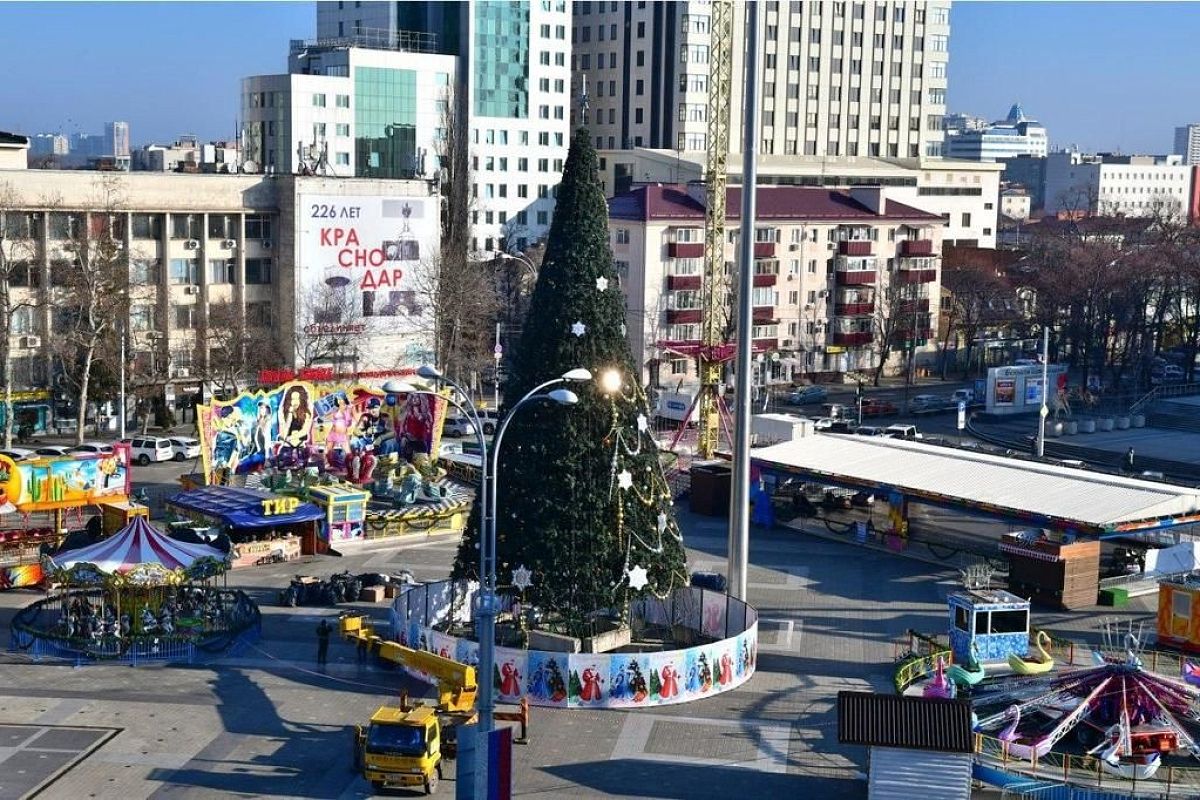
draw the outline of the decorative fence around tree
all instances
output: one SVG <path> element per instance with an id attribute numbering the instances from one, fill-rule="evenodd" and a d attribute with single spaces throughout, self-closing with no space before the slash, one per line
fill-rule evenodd
<path id="1" fill-rule="evenodd" d="M 241 590 L 214 590 L 219 594 L 225 613 L 222 626 L 216 629 L 173 633 L 138 634 L 92 637 L 68 636 L 56 630 L 53 608 L 59 608 L 60 598 L 44 598 L 23 608 L 15 616 L 11 624 L 10 651 L 27 653 L 36 660 L 45 657 L 71 660 L 78 664 L 97 661 L 111 661 L 135 664 L 145 661 L 193 663 L 204 655 L 231 654 L 258 640 L 261 634 L 261 614 L 256 604 Z"/>
<path id="2" fill-rule="evenodd" d="M 723 593 L 685 586 L 663 599 L 653 597 L 632 602 L 630 612 L 631 627 L 636 631 L 651 628 L 670 631 L 672 640 L 696 642 L 682 649 L 637 652 L 569 653 L 497 646 L 493 679 L 498 701 L 513 703 L 525 698 L 531 705 L 584 708 L 635 708 L 688 702 L 728 691 L 748 681 L 756 669 L 758 616 L 756 609 Z M 454 623 L 468 623 L 477 585 L 446 580 L 408 589 L 394 600 L 391 615 L 392 628 L 401 643 L 477 667 L 479 643 L 438 630 Z"/>

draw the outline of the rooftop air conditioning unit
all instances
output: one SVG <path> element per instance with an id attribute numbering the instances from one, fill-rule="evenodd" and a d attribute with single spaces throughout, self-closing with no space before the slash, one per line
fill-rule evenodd
<path id="1" fill-rule="evenodd" d="M 272 249 L 273 244 L 271 240 L 262 240 L 262 245 L 263 249 L 268 249 L 266 250 Z"/>
<path id="2" fill-rule="evenodd" d="M 236 240 L 228 239 L 222 241 L 222 247 L 225 249 L 235 249 L 237 245 Z"/>
<path id="3" fill-rule="evenodd" d="M 190 376 L 190 369 L 185 367 L 180 367 L 175 370 L 175 376 L 179 378 L 186 378 Z"/>
<path id="4" fill-rule="evenodd" d="M 197 250 L 201 247 L 199 241 L 193 239 L 185 240 L 184 248 L 190 250 Z"/>
<path id="5" fill-rule="evenodd" d="M 198 286 L 191 285 L 184 288 L 184 293 L 188 295 L 198 295 L 200 290 Z"/>
<path id="6" fill-rule="evenodd" d="M 22 348 L 31 349 L 41 348 L 41 341 L 39 336 L 33 335 L 28 335 L 26 336 L 22 336 L 19 341 Z"/>

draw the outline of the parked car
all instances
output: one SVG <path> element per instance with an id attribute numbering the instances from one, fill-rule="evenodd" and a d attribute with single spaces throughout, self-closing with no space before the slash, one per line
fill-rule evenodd
<path id="1" fill-rule="evenodd" d="M 914 425 L 900 424 L 893 424 L 888 426 L 884 431 L 884 435 L 894 438 L 912 440 L 920 439 L 921 435 Z"/>
<path id="2" fill-rule="evenodd" d="M 855 507 L 864 507 L 864 508 L 873 506 L 875 499 L 874 494 L 863 491 L 858 491 L 851 498 L 851 505 Z"/>
<path id="3" fill-rule="evenodd" d="M 976 397 L 973 389 L 960 389 L 953 392 L 950 396 L 949 400 L 952 405 L 956 407 L 959 402 L 965 402 L 969 408 L 980 404 Z"/>
<path id="4" fill-rule="evenodd" d="M 484 434 L 490 436 L 494 434 L 500 423 L 501 417 L 498 411 L 493 409 L 477 409 L 476 411 L 483 429 Z"/>
<path id="5" fill-rule="evenodd" d="M 154 462 L 159 462 L 172 460 L 175 452 L 170 439 L 155 437 L 140 437 L 121 440 L 130 445 L 132 459 L 140 465 L 144 466 Z"/>
<path id="6" fill-rule="evenodd" d="M 913 414 L 929 414 L 936 413 L 948 410 L 955 406 L 945 398 L 929 394 L 921 394 L 914 397 L 909 401 L 908 408 L 908 413 Z"/>
<path id="7" fill-rule="evenodd" d="M 727 578 L 721 573 L 713 571 L 693 571 L 690 577 L 690 586 L 720 592 L 726 591 L 727 585 Z"/>
<path id="8" fill-rule="evenodd" d="M 171 445 L 173 453 L 173 459 L 176 461 L 181 461 L 198 458 L 200 454 L 200 444 L 199 440 L 191 437 L 170 437 L 169 441 Z"/>
<path id="9" fill-rule="evenodd" d="M 111 444 L 102 443 L 93 441 L 70 447 L 69 452 L 73 454 L 106 454 L 110 455 L 114 452 Z"/>
<path id="10" fill-rule="evenodd" d="M 442 432 L 444 436 L 460 437 L 473 435 L 474 431 L 474 427 L 469 419 L 463 416 L 448 416 L 445 420 L 443 424 Z"/>
<path id="11" fill-rule="evenodd" d="M 1157 365 L 1151 369 L 1151 383 L 1171 383 L 1182 382 L 1185 378 L 1185 372 L 1183 368 L 1176 364 L 1169 363 Z"/>
<path id="12" fill-rule="evenodd" d="M 895 404 L 889 401 L 872 398 L 863 398 L 861 405 L 861 409 L 863 417 L 874 416 L 879 416 L 893 414 L 897 413 L 897 408 Z"/>
<path id="13" fill-rule="evenodd" d="M 822 501 L 822 505 L 828 509 L 848 509 L 852 508 L 852 502 L 855 492 L 846 489 L 832 488 L 825 491 Z"/>
<path id="14" fill-rule="evenodd" d="M 28 460 L 37 458 L 37 453 L 33 450 L 22 448 L 13 448 L 9 450 L 0 450 L 0 455 L 6 456 L 14 462 Z"/>
<path id="15" fill-rule="evenodd" d="M 793 390 L 787 395 L 786 402 L 790 405 L 804 405 L 814 403 L 823 403 L 827 398 L 827 392 L 824 387 L 812 385 Z"/>
<path id="16" fill-rule="evenodd" d="M 864 426 L 858 426 L 854 431 L 854 435 L 865 436 L 885 436 L 885 428 L 877 426 L 862 425 Z"/>
<path id="17" fill-rule="evenodd" d="M 35 452 L 37 456 L 54 457 L 60 457 L 72 455 L 70 447 L 61 445 L 46 445 L 36 448 Z"/>

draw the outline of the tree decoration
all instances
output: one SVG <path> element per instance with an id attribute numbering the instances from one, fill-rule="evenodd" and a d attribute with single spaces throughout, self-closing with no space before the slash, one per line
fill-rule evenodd
<path id="1" fill-rule="evenodd" d="M 596 287 L 600 292 L 604 292 L 608 287 L 608 279 L 602 276 L 596 279 Z"/>
<path id="2" fill-rule="evenodd" d="M 649 580 L 647 570 L 643 567 L 639 565 L 627 569 L 628 582 L 631 589 L 639 591 L 645 588 Z"/>
<path id="3" fill-rule="evenodd" d="M 513 570 L 512 575 L 512 585 L 523 592 L 532 586 L 532 572 L 522 564 Z"/>
<path id="4" fill-rule="evenodd" d="M 578 321 L 571 325 L 571 333 L 577 337 L 582 337 L 586 332 L 587 328 L 585 324 L 579 321 Z"/>

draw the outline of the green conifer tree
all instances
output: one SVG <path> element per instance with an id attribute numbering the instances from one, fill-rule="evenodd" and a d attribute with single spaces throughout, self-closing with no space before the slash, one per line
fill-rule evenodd
<path id="1" fill-rule="evenodd" d="M 509 583 L 513 569 L 523 565 L 534 572 L 528 600 L 561 619 L 571 631 L 587 633 L 589 613 L 599 609 L 626 609 L 626 601 L 644 590 L 662 596 L 686 582 L 685 555 L 655 441 L 640 376 L 626 341 L 624 301 L 609 244 L 606 201 L 597 175 L 597 158 L 586 129 L 578 130 L 572 140 L 543 262 L 504 390 L 506 411 L 535 386 L 581 366 L 593 372 L 593 382 L 566 385 L 580 397 L 577 405 L 565 407 L 547 401 L 526 406 L 511 420 L 500 454 L 497 541 L 498 584 Z M 479 571 L 478 502 L 456 556 L 455 576 L 475 577 Z M 620 389 L 604 391 L 605 374 L 620 375 Z"/>

